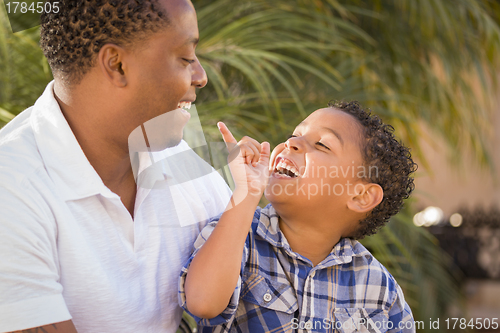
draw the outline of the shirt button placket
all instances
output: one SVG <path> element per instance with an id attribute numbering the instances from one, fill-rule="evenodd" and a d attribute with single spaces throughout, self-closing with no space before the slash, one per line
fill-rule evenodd
<path id="1" fill-rule="evenodd" d="M 306 282 L 304 286 L 304 297 L 309 291 L 310 293 L 312 288 L 311 288 L 315 274 L 316 271 L 312 270 L 309 274 L 306 279 Z M 313 321 L 310 319 L 306 321 L 304 321 L 304 330 L 301 331 L 305 333 L 307 332 L 308 333 L 312 332 L 313 325 Z M 303 315 L 307 316 L 311 316 L 311 309 L 307 309 Z M 303 299 L 303 307 L 304 311 L 307 307 L 306 308 L 307 301 L 305 296 Z"/>

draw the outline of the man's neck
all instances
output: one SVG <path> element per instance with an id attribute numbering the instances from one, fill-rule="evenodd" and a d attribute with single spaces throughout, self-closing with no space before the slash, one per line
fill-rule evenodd
<path id="1" fill-rule="evenodd" d="M 134 208 L 136 191 L 136 186 L 128 151 L 127 138 L 117 138 L 112 135 L 113 123 L 106 120 L 105 117 L 101 117 L 105 111 L 103 107 L 88 96 L 83 96 L 77 92 L 70 91 L 56 81 L 54 88 L 54 94 L 62 112 L 86 157 L 104 183 L 110 190 L 119 195 L 123 203 L 132 216 Z"/>

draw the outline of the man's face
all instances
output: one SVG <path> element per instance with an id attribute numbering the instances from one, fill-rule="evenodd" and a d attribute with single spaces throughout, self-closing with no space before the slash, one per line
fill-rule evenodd
<path id="1" fill-rule="evenodd" d="M 324 205 L 331 206 L 334 202 L 341 205 L 355 189 L 356 184 L 361 181 L 358 176 L 360 170 L 363 166 L 360 148 L 360 126 L 353 117 L 339 110 L 330 108 L 316 110 L 300 124 L 296 128 L 292 136 L 286 142 L 279 145 L 273 150 L 271 165 L 273 170 L 266 193 L 266 198 L 272 203 L 298 204 L 310 208 L 320 208 Z"/>
<path id="2" fill-rule="evenodd" d="M 130 99 L 133 104 L 134 129 L 143 124 L 150 146 L 152 150 L 160 150 L 178 143 L 182 138 L 182 130 L 191 115 L 180 107 L 194 102 L 196 98 L 196 88 L 204 87 L 207 82 L 206 74 L 195 54 L 195 50 L 199 37 L 196 13 L 190 2 L 185 0 L 164 0 L 159 2 L 165 9 L 170 20 L 169 26 L 154 35 L 140 47 L 138 47 L 131 52 L 130 75 L 127 87 L 131 93 Z"/>

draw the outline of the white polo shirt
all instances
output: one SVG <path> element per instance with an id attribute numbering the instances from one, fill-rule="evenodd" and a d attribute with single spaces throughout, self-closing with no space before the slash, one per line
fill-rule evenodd
<path id="1" fill-rule="evenodd" d="M 168 168 L 160 168 L 164 179 L 159 179 L 153 189 L 138 188 L 133 220 L 118 196 L 107 188 L 86 158 L 64 117 L 53 95 L 53 81 L 33 106 L 24 111 L 0 131 L 0 332 L 20 330 L 72 319 L 79 333 L 90 332 L 175 332 L 182 314 L 177 302 L 178 278 L 182 267 L 193 249 L 193 243 L 208 219 L 223 211 L 230 197 L 230 190 L 215 170 L 205 176 L 179 184 L 172 181 Z M 167 150 L 170 155 L 189 149 L 183 141 L 179 146 Z"/>

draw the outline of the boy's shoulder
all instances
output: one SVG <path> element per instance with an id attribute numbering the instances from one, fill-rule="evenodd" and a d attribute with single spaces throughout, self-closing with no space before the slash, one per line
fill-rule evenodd
<path id="1" fill-rule="evenodd" d="M 339 293 L 346 295 L 345 301 L 351 303 L 351 306 L 365 307 L 369 305 L 390 308 L 395 300 L 402 293 L 396 280 L 393 276 L 361 243 L 356 240 L 348 238 L 344 238 L 336 245 L 344 249 L 345 252 L 350 252 L 346 261 L 342 264 L 338 266 L 339 274 Z M 355 297 L 352 297 L 352 289 L 355 288 Z"/>
<path id="2" fill-rule="evenodd" d="M 377 272 L 384 275 L 388 275 L 388 278 L 395 279 L 389 272 L 373 255 L 365 246 L 358 241 L 350 238 L 343 238 L 337 245 L 341 244 L 344 247 L 349 247 L 353 250 L 351 255 L 352 259 L 351 264 L 352 268 L 346 265 L 346 269 L 352 269 L 358 274 L 363 271 L 363 266 L 368 270 L 373 270 L 373 272 Z"/>

